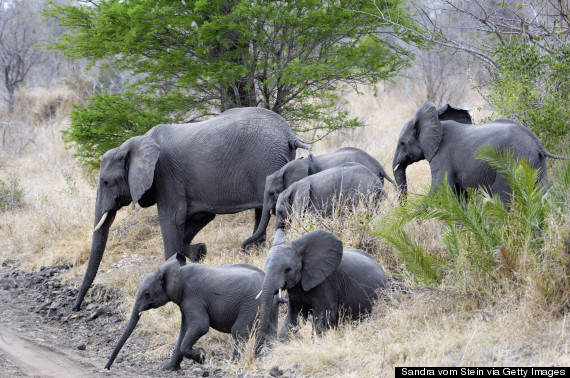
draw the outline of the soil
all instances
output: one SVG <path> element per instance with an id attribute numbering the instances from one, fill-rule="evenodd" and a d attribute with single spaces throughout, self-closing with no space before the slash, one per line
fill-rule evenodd
<path id="1" fill-rule="evenodd" d="M 134 358 L 129 356 L 129 350 L 147 350 L 148 340 L 134 332 L 109 370 L 104 369 L 107 359 L 121 335 L 127 322 L 116 310 L 122 301 L 118 293 L 96 284 L 90 289 L 80 312 L 71 310 L 77 294 L 77 283 L 72 281 L 62 282 L 57 276 L 71 268 L 70 263 L 42 268 L 34 272 L 23 272 L 10 262 L 4 262 L 0 268 L 0 377 L 24 376 L 45 377 L 90 377 L 99 376 L 138 377 L 176 377 L 180 376 L 203 377 L 217 377 L 236 376 L 217 368 L 215 358 L 201 366 L 185 360 L 180 370 L 174 372 L 162 370 L 161 365 L 167 361 L 149 361 L 139 354 Z M 273 369 L 266 375 L 280 375 L 283 371 Z"/>

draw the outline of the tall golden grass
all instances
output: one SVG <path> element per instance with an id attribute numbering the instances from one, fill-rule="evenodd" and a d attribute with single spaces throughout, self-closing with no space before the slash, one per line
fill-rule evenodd
<path id="1" fill-rule="evenodd" d="M 357 322 L 344 324 L 320 337 L 312 337 L 310 321 L 287 343 L 274 345 L 257 359 L 245 358 L 231 362 L 231 336 L 211 331 L 197 343 L 205 349 L 210 361 L 206 368 L 222 368 L 227 372 L 266 373 L 275 366 L 302 374 L 321 376 L 393 376 L 395 366 L 448 365 L 454 366 L 493 365 L 570 365 L 570 348 L 567 315 L 554 315 L 533 305 L 533 292 L 522 298 L 503 293 L 496 296 L 494 305 L 482 304 L 475 299 L 444 291 L 423 289 L 399 278 L 393 284 L 398 288 L 387 301 L 380 301 L 369 317 Z M 27 91 L 19 95 L 26 107 L 21 109 L 23 130 L 5 129 L 14 144 L 34 138 L 26 147 L 7 145 L 0 151 L 0 179 L 18 178 L 25 191 L 23 207 L 0 213 L 0 261 L 12 261 L 28 271 L 42 266 L 70 261 L 75 265 L 63 278 L 80 282 L 85 271 L 90 248 L 95 196 L 94 184 L 76 164 L 71 151 L 65 150 L 60 131 L 69 125 L 69 105 L 75 101 L 75 94 L 65 87 L 47 91 Z M 164 262 L 162 241 L 155 208 L 132 210 L 126 206 L 117 215 L 96 282 L 120 290 L 125 300 L 121 310 L 127 318 L 143 275 L 157 269 Z M 352 114 L 365 117 L 367 127 L 332 136 L 314 145 L 314 154 L 326 153 L 344 146 L 356 146 L 376 157 L 389 173 L 397 138 L 403 124 L 413 117 L 419 101 L 415 98 L 411 101 L 407 92 L 396 84 L 379 85 L 377 97 L 372 95 L 372 89 L 365 88 L 362 95 L 346 94 Z M 372 254 L 384 267 L 390 277 L 397 278 L 401 268 L 390 245 L 369 232 L 371 222 L 391 211 L 391 201 L 384 201 L 378 210 L 358 206 L 351 214 L 324 220 L 309 214 L 293 218 L 285 236 L 290 241 L 312 227 L 325 228 L 341 236 L 346 248 L 362 248 Z M 268 228 L 268 242 L 247 254 L 239 250 L 240 245 L 253 231 L 253 210 L 239 214 L 218 216 L 197 235 L 196 242 L 207 242 L 209 252 L 203 264 L 249 263 L 262 268 L 272 239 L 273 221 Z M 151 359 L 164 361 L 169 355 L 178 335 L 180 318 L 176 305 L 170 304 L 162 308 L 144 313 L 139 326 L 151 343 L 147 351 L 131 351 L 135 358 L 138 353 Z M 423 191 L 430 181 L 429 165 L 424 161 L 408 167 L 410 191 Z M 416 225 L 420 236 L 435 250 L 444 248 L 441 239 L 441 227 L 435 221 Z M 60 106 L 46 118 L 45 107 L 58 101 Z M 396 194 L 390 184 L 386 184 L 389 196 L 394 199 Z M 472 103 L 480 101 L 473 95 Z"/>

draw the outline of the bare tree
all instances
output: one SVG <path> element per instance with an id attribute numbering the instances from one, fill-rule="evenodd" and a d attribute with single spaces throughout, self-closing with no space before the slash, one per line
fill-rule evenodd
<path id="1" fill-rule="evenodd" d="M 12 1 L 0 0 L 0 68 L 5 91 L 0 92 L 8 107 L 8 111 L 11 115 L 15 109 L 15 97 L 16 91 L 25 81 L 33 67 L 44 63 L 47 59 L 46 53 L 41 47 L 37 46 L 42 37 L 39 30 L 40 21 L 39 16 L 33 12 L 34 6 L 26 0 Z"/>
<path id="2" fill-rule="evenodd" d="M 432 44 L 465 52 L 484 62 L 489 68 L 496 67 L 497 63 L 493 56 L 498 44 L 507 45 L 509 36 L 520 36 L 550 55 L 562 45 L 570 46 L 570 29 L 569 6 L 567 0 L 471 0 L 467 1 L 443 0 L 426 1 L 422 0 L 410 0 L 410 4 L 416 14 L 415 18 L 424 28 L 420 30 L 407 28 L 400 20 L 392 18 L 379 18 L 382 23 L 389 23 L 396 27 L 408 29 L 409 33 Z M 376 3 L 381 0 L 371 0 Z"/>

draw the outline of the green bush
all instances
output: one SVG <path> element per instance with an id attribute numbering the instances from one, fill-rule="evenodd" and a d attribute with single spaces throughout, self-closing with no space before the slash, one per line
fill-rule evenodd
<path id="1" fill-rule="evenodd" d="M 486 161 L 506 177 L 513 189 L 513 195 L 507 207 L 501 200 L 482 189 L 469 190 L 467 201 L 459 199 L 447 184 L 425 194 L 413 195 L 377 226 L 374 232 L 387 240 L 395 250 L 404 268 L 403 272 L 424 285 L 445 287 L 474 294 L 484 299 L 492 299 L 491 293 L 503 290 L 530 289 L 539 294 L 537 298 L 544 298 L 543 304 L 565 310 L 569 307 L 570 261 L 567 250 L 570 226 L 568 215 L 570 208 L 570 160 L 562 161 L 554 171 L 553 185 L 545 192 L 543 187 L 537 184 L 538 173 L 525 160 L 516 160 L 509 153 L 503 154 L 497 149 L 488 147 L 481 150 L 478 157 Z M 437 253 L 429 248 L 411 228 L 413 222 L 435 221 L 443 224 L 444 253 Z"/>
<path id="2" fill-rule="evenodd" d="M 549 53 L 539 49 L 534 45 L 517 38 L 513 37 L 508 44 L 498 47 L 494 53 L 499 67 L 494 71 L 495 79 L 491 86 L 490 102 L 495 106 L 499 116 L 509 118 L 515 118 L 535 132 L 548 149 L 555 150 L 566 147 L 570 140 L 570 48 L 564 45 Z"/>

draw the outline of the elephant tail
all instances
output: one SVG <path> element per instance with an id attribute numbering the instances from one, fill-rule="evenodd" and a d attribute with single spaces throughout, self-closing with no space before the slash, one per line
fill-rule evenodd
<path id="1" fill-rule="evenodd" d="M 398 187 L 396 183 L 391 179 L 382 166 L 383 165 L 380 165 L 378 175 L 379 178 L 380 176 L 380 179 L 384 179 L 384 178 L 393 185 L 397 192 L 398 188 Z"/>
<path id="2" fill-rule="evenodd" d="M 549 152 L 545 149 L 544 148 L 543 154 L 548 157 L 556 159 L 569 160 L 570 158 L 570 157 L 562 156 L 553 154 Z"/>
<path id="3" fill-rule="evenodd" d="M 301 142 L 298 138 L 294 137 L 293 136 L 294 139 L 289 142 L 291 147 L 291 148 L 295 149 L 300 148 L 306 149 L 309 153 L 309 158 L 312 159 L 313 159 L 312 148 L 311 146 L 305 143 Z"/>

